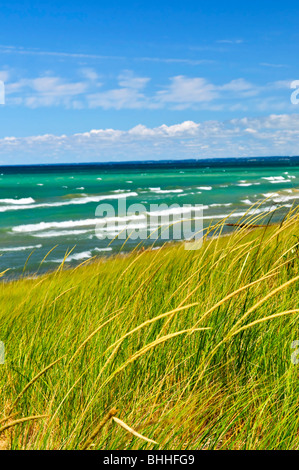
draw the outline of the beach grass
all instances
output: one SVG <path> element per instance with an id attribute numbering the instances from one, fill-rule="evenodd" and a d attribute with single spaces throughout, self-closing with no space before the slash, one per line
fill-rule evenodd
<path id="1" fill-rule="evenodd" d="M 209 236 L 205 235 L 201 249 L 192 251 L 184 250 L 184 243 L 168 244 L 155 250 L 135 250 L 129 255 L 95 260 L 66 271 L 62 266 L 55 272 L 32 279 L 25 278 L 0 284 L 0 339 L 5 345 L 5 363 L 0 366 L 0 449 L 189 449 L 298 449 L 299 366 L 291 362 L 292 342 L 299 339 L 299 218 L 297 209 L 291 209 L 280 223 L 249 230 L 250 225 L 262 224 L 258 216 L 251 215 L 227 237 L 219 237 L 227 221 L 220 221 Z"/>

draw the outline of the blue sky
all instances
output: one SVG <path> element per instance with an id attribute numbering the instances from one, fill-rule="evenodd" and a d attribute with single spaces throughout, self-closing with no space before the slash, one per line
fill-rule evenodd
<path id="1" fill-rule="evenodd" d="M 0 78 L 5 84 L 5 104 L 0 106 L 0 164 L 19 163 L 45 163 L 134 160 L 176 158 L 236 157 L 266 155 L 299 155 L 299 106 L 291 103 L 291 82 L 299 79 L 298 60 L 299 35 L 298 24 L 298 4 L 294 2 L 281 2 L 190 1 L 186 2 L 170 1 L 60 1 L 46 1 L 0 2 Z"/>

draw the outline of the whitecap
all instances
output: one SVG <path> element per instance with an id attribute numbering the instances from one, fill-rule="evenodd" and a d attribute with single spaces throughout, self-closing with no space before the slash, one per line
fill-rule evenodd
<path id="1" fill-rule="evenodd" d="M 87 259 L 92 257 L 92 255 L 91 251 L 86 251 L 80 253 L 70 254 L 65 260 L 65 262 L 68 262 L 76 260 L 77 261 Z M 64 259 L 54 259 L 52 260 L 48 259 L 47 262 L 59 263 L 60 264 L 62 263 Z"/>
<path id="2" fill-rule="evenodd" d="M 43 222 L 32 224 L 21 225 L 13 227 L 12 232 L 25 233 L 37 232 L 49 229 L 57 228 L 58 229 L 81 227 L 89 226 L 93 226 L 115 221 L 115 222 L 131 220 L 141 220 L 146 217 L 143 215 L 136 215 L 132 214 L 127 216 L 121 217 L 113 217 L 99 218 L 101 217 L 90 219 L 72 220 L 57 222 Z"/>
<path id="3" fill-rule="evenodd" d="M 4 248 L 0 248 L 0 251 L 3 252 L 15 252 L 29 250 L 37 249 L 42 247 L 42 245 L 40 243 L 39 245 L 31 246 L 13 247 Z"/>
<path id="4" fill-rule="evenodd" d="M 279 196 L 279 194 L 274 192 L 275 193 L 271 192 L 270 193 L 266 193 L 262 194 L 265 198 L 271 198 Z"/>
<path id="5" fill-rule="evenodd" d="M 73 236 L 85 234 L 90 232 L 90 230 L 63 230 L 57 231 L 53 230 L 51 231 L 44 232 L 40 233 L 37 233 L 33 235 L 34 237 L 43 238 L 48 238 L 66 236 Z"/>
<path id="6" fill-rule="evenodd" d="M 93 196 L 89 196 L 77 198 L 70 199 L 69 201 L 64 201 L 48 203 L 41 203 L 30 206 L 28 202 L 28 205 L 10 206 L 0 206 L 0 212 L 5 212 L 11 210 L 20 210 L 41 208 L 48 207 L 59 207 L 71 205 L 78 205 L 87 204 L 93 202 L 99 202 L 103 200 L 111 200 L 135 196 L 139 195 L 135 192 L 130 192 L 125 194 L 119 195 L 111 195 Z"/>
<path id="7" fill-rule="evenodd" d="M 210 204 L 210 207 L 218 207 L 222 206 L 227 207 L 232 205 L 232 203 L 213 203 L 215 204 Z"/>
<path id="8" fill-rule="evenodd" d="M 201 205 L 198 207 L 194 206 L 190 207 L 179 207 L 167 209 L 160 210 L 156 211 L 148 212 L 147 213 L 150 217 L 163 216 L 181 214 L 190 213 L 194 211 L 200 211 L 206 209 L 210 206 L 205 205 Z"/>
<path id="9" fill-rule="evenodd" d="M 158 189 L 151 189 L 152 192 L 159 194 L 177 193 L 182 193 L 183 191 L 183 189 L 166 190 Z"/>
<path id="10" fill-rule="evenodd" d="M 284 183 L 288 183 L 293 181 L 290 179 L 286 180 L 286 179 L 284 180 L 274 180 L 270 181 L 271 184 Z"/>
<path id="11" fill-rule="evenodd" d="M 263 177 L 261 178 L 269 181 L 281 180 L 281 181 L 286 179 L 282 176 L 271 176 L 269 177 Z"/>
<path id="12" fill-rule="evenodd" d="M 96 247 L 94 250 L 94 251 L 103 252 L 112 251 L 112 248 L 111 247 L 101 248 Z"/>
<path id="13" fill-rule="evenodd" d="M 27 197 L 29 198 L 14 199 L 10 198 L 0 199 L 0 204 L 4 204 L 21 205 L 27 205 L 35 203 L 35 200 L 31 197 Z"/>

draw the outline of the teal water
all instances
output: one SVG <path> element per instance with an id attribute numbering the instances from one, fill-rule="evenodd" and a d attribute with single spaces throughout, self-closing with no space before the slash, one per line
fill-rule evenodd
<path id="1" fill-rule="evenodd" d="M 228 161 L 184 162 L 102 165 L 49 166 L 29 167 L 0 167 L 0 271 L 9 268 L 6 278 L 16 277 L 22 274 L 28 256 L 25 273 L 31 274 L 57 268 L 67 250 L 74 248 L 65 265 L 73 266 L 93 256 L 109 256 L 118 252 L 132 249 L 139 241 L 130 240 L 123 248 L 123 240 L 115 239 L 111 244 L 111 239 L 106 239 L 106 232 L 96 234 L 95 228 L 98 217 L 94 214 L 99 204 L 111 204 L 117 216 L 118 199 L 126 200 L 127 205 L 138 203 L 144 205 L 146 211 L 151 212 L 151 204 L 184 205 L 204 204 L 204 226 L 208 226 L 212 219 L 216 222 L 233 212 L 228 221 L 235 224 L 252 204 L 261 199 L 268 198 L 260 208 L 266 212 L 275 205 L 290 207 L 299 200 L 299 159 L 272 159 L 256 160 L 250 159 L 241 161 Z M 130 221 L 130 216 L 122 219 L 120 224 L 122 231 Z M 56 245 L 41 267 L 39 265 L 44 257 Z M 136 217 L 136 227 L 143 219 Z"/>

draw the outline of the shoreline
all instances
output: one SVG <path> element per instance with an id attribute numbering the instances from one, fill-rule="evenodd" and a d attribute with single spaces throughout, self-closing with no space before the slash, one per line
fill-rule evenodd
<path id="1" fill-rule="evenodd" d="M 50 268 L 44 272 L 35 274 L 33 273 L 24 274 L 10 279 L 0 279 L 1 284 L 7 284 L 25 280 L 37 280 L 45 276 L 50 276 L 58 272 L 58 271 L 65 272 L 73 271 L 87 265 L 91 266 L 98 263 L 105 263 L 115 261 L 117 258 L 122 259 L 127 258 L 134 255 L 138 256 L 142 253 L 150 253 L 159 250 L 163 250 L 167 248 L 174 248 L 187 243 L 186 240 L 169 240 L 158 246 L 141 247 L 140 249 L 136 250 L 136 246 L 130 250 L 112 254 L 109 256 L 102 256 L 96 255 L 93 257 L 87 259 L 76 265 L 66 265 L 64 261 L 55 269 Z M 262 228 L 270 228 L 279 225 L 278 221 L 277 223 L 259 225 L 243 224 L 224 224 L 224 226 L 233 227 L 232 230 L 226 233 L 216 234 L 211 233 L 207 235 L 205 242 L 212 241 L 229 237 L 238 231 L 233 229 L 238 227 L 243 229 L 245 228 L 248 232 L 252 231 L 256 231 Z M 64 265 L 61 269 L 62 263 Z"/>
<path id="2" fill-rule="evenodd" d="M 11 268 L 4 277 L 6 282 L 24 277 L 23 269 L 26 264 L 25 276 L 39 276 L 57 270 L 66 253 L 70 253 L 64 269 L 72 268 L 98 255 L 103 259 L 113 257 L 123 250 L 126 257 L 140 242 L 148 249 L 153 243 L 153 237 L 149 237 L 151 217 L 158 213 L 169 221 L 177 214 L 186 212 L 185 208 L 201 205 L 204 211 L 202 224 L 205 229 L 222 221 L 233 222 L 248 222 L 252 215 L 264 212 L 266 221 L 270 212 L 278 205 L 283 206 L 299 202 L 298 186 L 299 168 L 295 160 L 284 164 L 281 158 L 276 159 L 278 166 L 273 166 L 271 157 L 263 160 L 266 164 L 256 163 L 256 159 L 249 158 L 250 165 L 242 158 L 237 166 L 234 158 L 222 164 L 220 160 L 212 159 L 209 165 L 203 160 L 177 161 L 149 163 L 143 162 L 141 166 L 134 162 L 117 167 L 112 163 L 105 172 L 103 164 L 54 166 L 48 175 L 46 166 L 35 174 L 30 165 L 25 171 L 12 167 L 2 177 L 2 192 L 0 196 L 1 228 L 1 271 Z M 100 204 L 109 208 L 107 219 L 116 217 L 121 228 L 117 230 L 109 226 L 102 228 L 98 239 L 95 229 L 101 215 L 95 213 Z M 191 236 L 193 231 L 201 230 L 201 222 L 197 228 L 179 235 L 160 233 L 155 246 L 161 246 L 167 239 Z M 116 238 L 110 248 L 109 242 L 121 230 L 126 230 L 125 239 L 131 228 L 145 231 L 145 235 L 137 235 L 136 230 L 123 249 L 124 237 Z M 130 216 L 137 204 L 141 220 Z M 283 217 L 281 211 L 272 218 L 276 220 Z M 226 226 L 222 232 L 229 233 L 233 227 Z M 258 216 L 253 224 L 261 220 Z M 146 237 L 150 240 L 140 240 Z"/>

